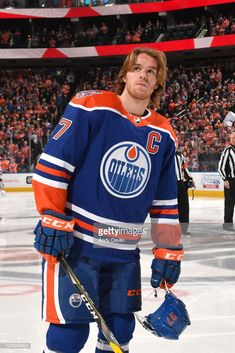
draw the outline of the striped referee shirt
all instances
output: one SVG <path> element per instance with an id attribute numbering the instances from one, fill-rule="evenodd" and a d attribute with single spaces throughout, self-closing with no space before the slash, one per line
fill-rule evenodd
<path id="1" fill-rule="evenodd" d="M 235 146 L 233 145 L 229 145 L 231 146 L 226 147 L 222 153 L 220 159 L 218 167 L 218 171 L 221 176 L 223 180 L 227 180 L 229 178 L 235 178 Z"/>
<path id="2" fill-rule="evenodd" d="M 175 158 L 175 163 L 176 177 L 177 181 L 183 181 L 187 180 L 192 179 L 192 177 L 187 167 L 187 164 L 184 157 L 183 153 L 176 151 Z"/>

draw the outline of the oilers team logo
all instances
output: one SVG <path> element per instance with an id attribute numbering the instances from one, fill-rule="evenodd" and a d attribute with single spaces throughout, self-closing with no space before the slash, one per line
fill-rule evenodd
<path id="1" fill-rule="evenodd" d="M 82 302 L 82 300 L 81 296 L 77 293 L 73 293 L 69 298 L 69 302 L 70 304 L 73 308 L 77 308 L 81 306 Z"/>
<path id="2" fill-rule="evenodd" d="M 102 159 L 100 170 L 101 179 L 107 191 L 113 195 L 120 198 L 130 198 L 138 196 L 145 188 L 149 178 L 151 169 L 151 163 L 149 155 L 141 145 L 129 141 L 125 141 L 115 145 L 105 153 Z"/>

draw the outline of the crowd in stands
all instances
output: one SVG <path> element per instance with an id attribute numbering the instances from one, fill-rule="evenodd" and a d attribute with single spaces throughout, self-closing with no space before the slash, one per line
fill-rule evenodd
<path id="1" fill-rule="evenodd" d="M 45 69 L 13 71 L 9 70 L 0 72 L 0 165 L 3 171 L 25 172 L 32 169 L 37 157 L 42 150 L 53 128 L 57 122 L 72 94 L 77 91 L 93 89 L 114 90 L 114 83 L 118 68 L 114 66 L 105 68 L 91 68 L 85 73 L 76 73 L 71 69 Z M 202 67 L 193 67 L 189 68 L 182 66 L 169 68 L 165 94 L 162 98 L 161 105 L 159 112 L 168 118 L 178 134 L 180 148 L 187 159 L 190 169 L 194 171 L 216 171 L 220 154 L 228 142 L 228 129 L 221 124 L 225 116 L 234 104 L 235 92 L 235 73 L 231 62 L 226 62 L 222 64 L 213 64 Z"/>
<path id="2" fill-rule="evenodd" d="M 109 16 L 93 19 L 81 19 L 77 22 L 72 22 L 67 19 L 54 19 L 53 23 L 49 20 L 33 20 L 31 26 L 28 21 L 22 22 L 20 27 L 18 21 L 3 21 L 0 25 L 0 48 L 19 48 L 23 47 L 42 48 L 48 47 L 52 48 L 57 47 L 75 47 L 99 45 L 120 44 L 139 43 L 174 40 L 179 39 L 194 38 L 203 34 L 203 36 L 210 36 L 231 34 L 235 34 L 235 19 L 232 12 L 229 14 L 220 14 L 213 16 L 204 14 L 193 19 L 184 20 L 175 18 L 174 22 L 169 22 L 165 19 L 157 14 L 145 14 L 137 19 L 131 15 L 117 19 L 116 16 Z"/>
<path id="3" fill-rule="evenodd" d="M 0 165 L 3 172 L 26 172 L 32 169 L 33 164 L 40 153 L 47 140 L 53 126 L 58 122 L 58 118 L 62 113 L 74 89 L 75 79 L 73 71 L 60 69 L 54 70 L 30 70 L 26 70 L 10 71 L 12 70 L 0 71 Z"/>
<path id="4" fill-rule="evenodd" d="M 186 158 L 192 171 L 216 171 L 222 148 L 228 143 L 228 129 L 223 126 L 223 120 L 230 109 L 234 106 L 235 98 L 235 75 L 234 68 L 228 66 L 223 67 L 219 64 L 203 68 L 197 68 L 187 71 L 181 68 L 176 68 L 169 72 L 167 83 L 166 95 L 163 98 L 161 107 L 165 116 L 169 118 L 171 122 L 178 134 L 180 143 L 180 147 Z"/>

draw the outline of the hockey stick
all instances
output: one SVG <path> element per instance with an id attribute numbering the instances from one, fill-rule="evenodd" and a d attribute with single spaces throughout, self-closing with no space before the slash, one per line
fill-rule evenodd
<path id="1" fill-rule="evenodd" d="M 112 348 L 113 352 L 118 353 L 123 353 L 123 351 L 114 335 L 108 327 L 105 321 L 93 302 L 89 295 L 81 283 L 79 279 L 67 262 L 62 254 L 58 255 L 58 259 L 64 271 L 70 279 L 74 286 L 78 291 L 80 294 L 82 299 L 90 313 L 93 317 L 97 323 L 99 328 L 102 332 L 111 348 Z"/>

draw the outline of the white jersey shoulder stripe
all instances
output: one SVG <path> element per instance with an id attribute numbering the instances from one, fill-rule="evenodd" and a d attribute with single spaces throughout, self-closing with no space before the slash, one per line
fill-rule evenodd
<path id="1" fill-rule="evenodd" d="M 119 113 L 121 112 L 115 109 L 104 106 L 99 107 L 95 106 L 97 107 L 88 108 L 90 107 L 85 107 L 84 105 L 76 104 L 72 102 L 70 102 L 69 105 L 73 106 L 73 107 L 82 109 L 88 111 L 105 110 L 111 111 L 127 119 L 128 119 L 126 115 Z"/>
<path id="2" fill-rule="evenodd" d="M 73 106 L 73 107 L 82 109 L 87 111 L 104 110 L 111 111 L 123 117 L 124 118 L 128 119 L 129 118 L 125 115 L 120 113 L 121 112 L 117 110 L 109 107 L 104 106 L 98 107 L 91 107 L 93 108 L 86 107 L 83 105 L 70 102 L 69 105 Z M 170 135 L 171 138 L 174 142 L 175 144 L 175 140 L 169 130 L 153 125 L 146 125 L 149 127 L 156 130 L 159 130 L 166 133 Z M 141 118 L 143 120 L 147 118 L 151 115 L 151 113 L 147 108 L 148 114 Z"/>
<path id="3" fill-rule="evenodd" d="M 114 112 L 115 113 L 127 119 L 129 118 L 126 115 L 122 114 L 121 113 L 121 112 L 113 108 L 105 106 L 102 106 L 98 107 L 98 106 L 90 108 L 82 105 L 71 102 L 70 101 L 69 105 L 74 106 L 72 107 L 83 109 L 87 111 L 105 110 Z M 146 109 L 148 112 L 149 113 L 139 119 L 143 120 L 151 116 L 151 113 L 149 109 Z"/>
<path id="4" fill-rule="evenodd" d="M 71 172 L 74 172 L 75 168 L 74 166 L 67 162 L 58 158 L 57 158 L 45 153 L 42 153 L 40 157 L 40 159 L 42 159 L 49 162 L 53 164 L 64 168 Z M 39 161 L 40 163 L 40 160 Z"/>
<path id="5" fill-rule="evenodd" d="M 162 200 L 153 200 L 152 205 L 153 206 L 168 206 L 177 205 L 178 203 L 177 199 L 175 198 L 176 199 Z"/>
<path id="6" fill-rule="evenodd" d="M 43 184 L 53 187 L 61 189 L 63 189 L 67 190 L 68 184 L 66 183 L 56 181 L 49 179 L 46 178 L 39 175 L 35 173 L 33 175 L 33 180 L 35 180 Z"/>

